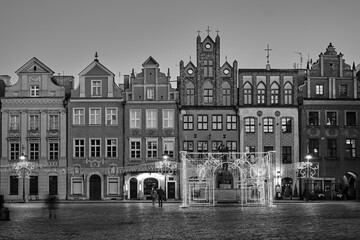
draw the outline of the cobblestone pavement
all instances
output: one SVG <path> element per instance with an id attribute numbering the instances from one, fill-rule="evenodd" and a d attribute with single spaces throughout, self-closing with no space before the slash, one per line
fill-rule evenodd
<path id="1" fill-rule="evenodd" d="M 149 202 L 144 203 L 104 202 L 60 203 L 56 219 L 49 219 L 48 212 L 43 203 L 9 203 L 4 205 L 10 209 L 10 221 L 0 221 L 0 239 L 129 239 L 312 239 L 360 239 L 360 202 L 338 201 L 331 202 L 313 202 L 279 203 L 272 207 L 243 207 L 236 205 L 224 205 L 213 207 L 198 207 L 180 208 L 180 203 L 165 203 L 162 208 L 153 205 Z"/>

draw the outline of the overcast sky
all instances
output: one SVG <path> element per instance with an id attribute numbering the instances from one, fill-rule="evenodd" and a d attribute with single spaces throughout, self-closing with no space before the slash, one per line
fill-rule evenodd
<path id="1" fill-rule="evenodd" d="M 170 67 L 171 79 L 175 80 L 179 73 L 179 63 L 182 59 L 186 64 L 191 56 L 194 63 L 196 62 L 196 38 L 198 29 L 203 40 L 207 35 L 207 26 L 211 29 L 210 36 L 214 38 L 218 29 L 221 42 L 221 66 L 225 61 L 225 56 L 231 64 L 236 59 L 240 68 L 266 68 L 266 54 L 265 49 L 268 43 L 272 50 L 270 54 L 270 63 L 272 68 L 293 68 L 294 63 L 300 63 L 300 55 L 294 52 L 302 52 L 304 68 L 309 55 L 315 61 L 331 42 L 338 53 L 343 52 L 346 63 L 359 65 L 360 59 L 360 34 L 358 28 L 360 21 L 360 0 L 197 0 L 33 0 L 0 0 L 0 75 L 10 75 L 13 83 L 19 79 L 14 72 L 30 59 L 35 56 L 57 74 L 73 75 L 77 79 L 80 72 L 93 61 L 95 52 L 98 52 L 100 62 L 113 72 L 118 80 L 120 75 L 130 74 L 133 67 L 136 72 L 140 72 L 144 61 L 151 55 L 160 65 L 161 71 L 166 73 Z"/>

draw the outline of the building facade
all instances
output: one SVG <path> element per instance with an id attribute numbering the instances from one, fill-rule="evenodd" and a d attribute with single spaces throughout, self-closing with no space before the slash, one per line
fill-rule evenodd
<path id="1" fill-rule="evenodd" d="M 359 122 L 360 114 L 360 96 L 359 92 L 360 88 L 356 74 L 355 63 L 352 67 L 343 60 L 343 54 L 336 52 L 334 47 L 330 42 L 325 52 L 320 54 L 318 60 L 313 64 L 308 66 L 306 80 L 299 88 L 300 100 L 299 112 L 300 110 L 299 121 L 301 131 L 300 154 L 300 158 L 304 161 L 307 154 L 311 155 L 311 162 L 320 166 L 318 173 L 309 183 L 303 183 L 302 190 L 312 193 L 324 192 L 326 198 L 333 198 L 335 194 L 341 193 L 345 197 L 351 199 L 356 199 L 356 191 L 359 195 L 359 186 L 360 162 L 358 161 L 360 156 Z"/>
<path id="2" fill-rule="evenodd" d="M 53 77 L 54 72 L 39 60 L 34 57 L 17 70 L 18 80 L 14 85 L 9 84 L 5 89 L 5 97 L 1 98 L 2 126 L 2 133 L 1 137 L 2 145 L 2 149 L 1 166 L 8 166 L 8 172 L 2 171 L 1 178 L 1 193 L 7 200 L 17 200 L 22 199 L 26 201 L 30 199 L 45 199 L 49 194 L 53 195 L 57 195 L 59 199 L 66 199 L 66 171 L 61 171 L 67 167 L 66 144 L 67 140 L 66 109 L 64 105 L 66 93 L 65 87 L 60 84 L 68 81 L 71 83 L 64 85 L 71 86 L 72 77 Z M 28 162 L 32 163 L 33 169 L 15 169 L 14 167 L 19 161 L 20 156 Z"/>
<path id="3" fill-rule="evenodd" d="M 122 90 L 114 81 L 114 74 L 97 60 L 97 54 L 95 60 L 79 73 L 79 79 L 77 87 L 71 93 L 71 97 L 68 102 L 68 140 L 67 144 L 68 152 L 68 174 L 67 189 L 68 199 L 85 199 L 94 200 L 117 199 L 122 198 L 122 174 L 120 170 L 123 166 L 123 95 Z"/>
<path id="4" fill-rule="evenodd" d="M 135 74 L 134 69 L 130 76 L 125 76 L 124 84 L 126 99 L 124 106 L 124 150 L 125 158 L 124 167 L 126 172 L 124 179 L 124 189 L 125 199 L 149 199 L 152 186 L 161 187 L 165 190 L 167 199 L 179 199 L 180 186 L 179 175 L 177 169 L 177 164 L 179 161 L 178 131 L 177 110 L 177 91 L 171 87 L 170 78 L 170 73 L 165 74 L 160 71 L 159 65 L 154 58 L 150 56 L 143 64 L 142 72 Z"/>

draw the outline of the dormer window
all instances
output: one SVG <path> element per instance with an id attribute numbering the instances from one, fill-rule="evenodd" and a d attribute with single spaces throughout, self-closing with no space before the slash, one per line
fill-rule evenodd
<path id="1" fill-rule="evenodd" d="M 39 95 L 39 90 L 40 92 L 39 87 L 38 85 L 31 85 L 30 88 L 30 96 L 33 97 L 38 97 Z"/>
<path id="2" fill-rule="evenodd" d="M 92 80 L 91 83 L 91 96 L 101 96 L 102 93 L 100 92 L 102 92 L 101 89 L 102 91 L 101 86 L 102 88 L 101 84 L 101 80 Z"/>
<path id="3" fill-rule="evenodd" d="M 150 100 L 154 99 L 154 89 L 152 88 L 147 88 L 147 99 L 152 99 Z"/>

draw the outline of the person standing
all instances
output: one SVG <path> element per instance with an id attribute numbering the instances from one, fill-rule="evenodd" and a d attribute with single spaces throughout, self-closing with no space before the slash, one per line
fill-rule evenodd
<path id="1" fill-rule="evenodd" d="M 157 198 L 157 191 L 155 187 L 156 186 L 153 186 L 151 192 L 152 204 L 154 207 L 155 203 L 155 202 Z"/>
<path id="2" fill-rule="evenodd" d="M 47 201 L 46 202 L 49 212 L 49 218 L 53 218 L 52 217 L 56 218 L 57 201 L 56 196 L 52 195 L 48 195 Z"/>
<path id="3" fill-rule="evenodd" d="M 161 185 L 157 191 L 158 199 L 159 207 L 162 207 L 164 196 L 165 198 L 165 192 L 162 190 Z"/>

